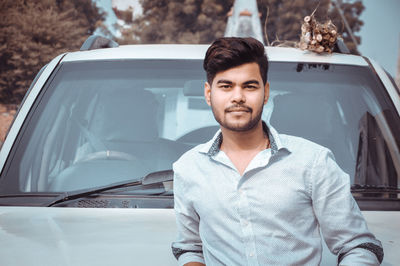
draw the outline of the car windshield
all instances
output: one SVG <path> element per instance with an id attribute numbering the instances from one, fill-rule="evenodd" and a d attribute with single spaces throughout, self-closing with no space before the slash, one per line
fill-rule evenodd
<path id="1" fill-rule="evenodd" d="M 62 192 L 101 186 L 126 180 L 138 179 L 153 172 L 171 169 L 173 164 L 184 152 L 198 144 L 208 141 L 217 131 L 219 127 L 203 97 L 205 74 L 202 68 L 202 60 L 101 60 L 91 61 L 66 62 L 61 64 L 43 89 L 23 126 L 12 151 L 13 159 L 8 161 L 0 179 L 0 193 Z M 365 66 L 358 66 L 280 62 L 271 62 L 268 77 L 271 89 L 269 101 L 264 109 L 263 119 L 271 124 L 279 133 L 299 136 L 317 143 L 332 150 L 340 167 L 349 174 L 353 185 L 398 188 L 400 173 L 399 145 L 398 141 L 400 121 L 387 92 L 371 70 Z"/>

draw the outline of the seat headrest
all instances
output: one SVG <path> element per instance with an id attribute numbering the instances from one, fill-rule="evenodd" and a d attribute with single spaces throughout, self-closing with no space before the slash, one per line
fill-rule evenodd
<path id="1" fill-rule="evenodd" d="M 277 132 L 300 136 L 308 139 L 317 132 L 321 135 L 328 136 L 334 132 L 332 120 L 334 111 L 333 107 L 326 98 L 317 95 L 291 94 L 284 95 L 275 96 L 274 103 L 274 109 L 272 113 L 270 123 L 279 131 Z"/>
<path id="2" fill-rule="evenodd" d="M 156 98 L 151 92 L 143 90 L 135 90 L 131 89 L 110 90 L 104 91 L 100 93 L 93 118 L 90 125 L 90 130 L 101 139 L 107 141 L 150 141 L 158 138 L 158 129 L 157 120 L 158 104 Z"/>

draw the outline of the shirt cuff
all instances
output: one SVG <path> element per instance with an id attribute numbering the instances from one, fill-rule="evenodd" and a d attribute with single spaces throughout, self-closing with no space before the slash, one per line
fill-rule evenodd
<path id="1" fill-rule="evenodd" d="M 198 253 L 186 252 L 179 256 L 178 263 L 179 266 L 182 266 L 187 263 L 192 262 L 199 262 L 205 264 L 205 259 L 204 261 L 203 255 L 202 253 Z"/>
<path id="2" fill-rule="evenodd" d="M 339 264 L 339 266 L 358 266 L 356 265 L 365 266 L 376 266 L 380 265 L 380 264 L 376 255 L 372 252 L 366 249 L 362 248 L 354 248 L 345 254 L 341 260 Z"/>

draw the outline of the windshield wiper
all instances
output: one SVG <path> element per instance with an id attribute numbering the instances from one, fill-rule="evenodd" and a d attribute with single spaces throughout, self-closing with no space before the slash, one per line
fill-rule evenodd
<path id="1" fill-rule="evenodd" d="M 69 192 L 65 192 L 61 194 L 54 199 L 50 202 L 45 204 L 45 206 L 50 207 L 60 203 L 72 200 L 89 196 L 95 194 L 111 190 L 128 187 L 135 187 L 145 185 L 150 185 L 164 182 L 173 181 L 173 170 L 166 170 L 164 171 L 160 171 L 151 173 L 142 178 L 138 180 L 114 183 L 104 186 L 94 188 L 78 190 Z"/>
<path id="2" fill-rule="evenodd" d="M 366 185 L 354 184 L 351 188 L 351 192 L 356 193 L 400 193 L 400 189 L 396 187 L 388 186 L 380 186 Z"/>

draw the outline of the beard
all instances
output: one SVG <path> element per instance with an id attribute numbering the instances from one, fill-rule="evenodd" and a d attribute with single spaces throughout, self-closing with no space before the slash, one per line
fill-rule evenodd
<path id="1" fill-rule="evenodd" d="M 263 102 L 260 107 L 256 113 L 253 112 L 253 109 L 243 104 L 237 104 L 230 106 L 224 110 L 223 115 L 223 120 L 218 113 L 214 105 L 211 105 L 212 110 L 214 117 L 220 126 L 232 131 L 237 132 L 245 132 L 250 130 L 254 128 L 258 124 L 261 119 L 263 110 Z M 246 112 L 249 116 L 248 120 L 242 121 L 233 121 L 233 118 L 229 118 L 230 114 L 229 113 L 236 110 L 241 110 Z"/>

